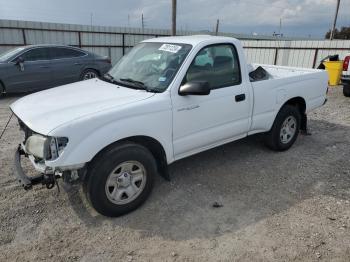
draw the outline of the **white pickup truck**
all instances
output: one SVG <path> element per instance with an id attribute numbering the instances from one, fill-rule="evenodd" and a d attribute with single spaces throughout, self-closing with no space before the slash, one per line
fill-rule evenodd
<path id="1" fill-rule="evenodd" d="M 15 173 L 26 190 L 37 184 L 43 184 L 52 189 L 59 177 L 68 182 L 82 180 L 88 199 L 96 210 L 105 216 L 118 216 L 134 210 L 143 203 L 151 192 L 154 176 L 159 174 L 168 179 L 167 166 L 175 161 L 211 148 L 257 133 L 265 133 L 266 143 L 273 150 L 281 151 L 289 149 L 297 138 L 299 130 L 306 130 L 306 113 L 325 104 L 328 78 L 326 71 L 267 65 L 248 65 L 240 42 L 235 38 L 208 36 L 183 36 L 150 39 L 139 43 L 103 77 L 66 85 L 23 97 L 11 105 L 11 109 L 18 119 L 25 136 L 15 155 Z M 22 156 L 28 157 L 40 175 L 33 177 L 25 175 L 20 163 Z"/>

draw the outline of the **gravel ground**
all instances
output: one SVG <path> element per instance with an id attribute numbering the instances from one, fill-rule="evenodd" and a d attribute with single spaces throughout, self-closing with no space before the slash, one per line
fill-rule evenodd
<path id="1" fill-rule="evenodd" d="M 123 217 L 111 219 L 98 214 L 88 206 L 79 186 L 60 192 L 39 187 L 25 192 L 17 183 L 13 175 L 12 166 L 13 153 L 22 136 L 14 118 L 0 143 L 0 261 L 197 261 L 349 261 L 350 257 L 350 113 L 350 99 L 343 96 L 340 88 L 332 88 L 329 94 L 329 103 L 309 115 L 311 136 L 299 136 L 297 142 L 289 151 L 281 153 L 272 152 L 264 147 L 260 136 L 253 136 L 194 156 L 170 165 L 171 183 L 158 178 L 152 195 L 141 208 Z M 10 114 L 8 105 L 19 97 L 9 97 L 0 100 L 0 129 L 4 126 Z M 212 207 L 215 200 L 224 206 L 218 208 Z M 34 173 L 30 165 L 25 163 L 27 172 Z"/>

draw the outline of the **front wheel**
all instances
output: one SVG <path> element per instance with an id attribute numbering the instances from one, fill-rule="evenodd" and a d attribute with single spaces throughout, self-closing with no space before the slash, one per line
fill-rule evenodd
<path id="1" fill-rule="evenodd" d="M 293 145 L 296 140 L 299 133 L 300 127 L 301 118 L 299 110 L 295 106 L 289 105 L 284 105 L 281 109 L 277 115 L 272 127 L 270 131 L 266 134 L 265 141 L 268 147 L 276 151 L 283 151 L 289 149 Z"/>
<path id="2" fill-rule="evenodd" d="M 108 149 L 95 159 L 90 165 L 85 183 L 86 194 L 92 205 L 99 213 L 106 216 L 115 217 L 131 212 L 142 204 L 148 197 L 152 189 L 154 176 L 157 172 L 156 163 L 154 158 L 148 149 L 140 145 L 133 143 L 119 144 Z"/>

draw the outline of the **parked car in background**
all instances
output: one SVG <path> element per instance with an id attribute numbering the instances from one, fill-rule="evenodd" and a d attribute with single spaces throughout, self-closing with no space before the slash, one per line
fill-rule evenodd
<path id="1" fill-rule="evenodd" d="M 111 61 L 108 57 L 104 57 L 78 48 L 60 45 L 32 45 L 14 48 L 0 55 L 0 94 L 6 93 L 27 92 L 37 91 L 78 81 L 93 78 L 105 74 L 111 67 Z"/>
<path id="2" fill-rule="evenodd" d="M 344 96 L 349 97 L 350 97 L 350 53 L 346 54 L 343 60 L 343 69 L 342 76 L 343 92 Z"/>

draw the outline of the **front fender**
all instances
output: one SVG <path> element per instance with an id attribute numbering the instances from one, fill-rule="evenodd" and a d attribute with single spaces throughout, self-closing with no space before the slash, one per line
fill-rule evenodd
<path id="1" fill-rule="evenodd" d="M 57 167 L 62 167 L 86 163 L 92 160 L 95 155 L 109 145 L 123 139 L 134 136 L 148 136 L 158 141 L 163 146 L 168 163 L 173 162 L 172 135 L 172 123 L 171 110 L 166 110 L 168 111 L 155 112 L 142 115 L 137 115 L 109 122 L 103 125 L 98 125 L 98 118 L 94 122 L 94 126 L 98 126 L 98 128 L 91 128 L 88 123 L 92 124 L 88 120 L 79 125 L 79 129 L 72 127 L 68 129 L 73 131 L 69 136 L 69 141 L 67 146 L 62 154 L 59 158 L 53 161 L 46 161 L 46 166 Z"/>

